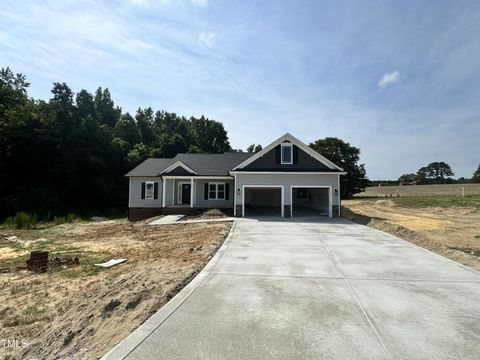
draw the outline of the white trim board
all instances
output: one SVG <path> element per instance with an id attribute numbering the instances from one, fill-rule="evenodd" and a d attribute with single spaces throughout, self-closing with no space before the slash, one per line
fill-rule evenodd
<path id="1" fill-rule="evenodd" d="M 182 167 L 183 168 L 189 172 L 193 174 L 197 174 L 196 172 L 186 165 L 180 161 L 178 161 L 176 162 L 165 169 L 161 172 L 161 174 L 170 172 L 171 171 L 178 167 Z"/>
<path id="2" fill-rule="evenodd" d="M 239 170 L 241 171 L 230 171 L 230 173 L 235 175 L 238 174 L 280 174 L 285 175 L 283 174 L 302 175 L 306 175 L 310 174 L 317 175 L 319 174 L 324 175 L 332 174 L 330 175 L 345 175 L 348 173 L 343 171 L 341 172 L 310 172 L 305 172 L 283 171 L 243 171 Z"/>
<path id="3" fill-rule="evenodd" d="M 167 175 L 163 175 L 162 178 L 167 179 L 192 179 L 190 178 L 199 179 L 210 179 L 214 180 L 221 179 L 229 180 L 233 180 L 233 176 L 190 176 L 186 175 L 182 176 L 176 176 L 170 175 L 172 176 Z"/>
<path id="4" fill-rule="evenodd" d="M 248 188 L 280 188 L 281 190 L 281 216 L 283 219 L 284 215 L 284 185 L 242 185 L 242 217 L 245 217 L 245 189 Z"/>
<path id="5" fill-rule="evenodd" d="M 292 143 L 305 152 L 328 167 L 332 169 L 336 169 L 342 172 L 345 171 L 335 164 L 312 149 L 304 143 L 292 135 L 288 133 L 285 134 L 267 146 L 257 153 L 250 157 L 246 160 L 232 169 L 233 170 L 241 169 L 250 164 L 270 151 L 276 147 L 284 142 L 288 142 Z M 293 152 L 292 157 L 293 159 Z"/>
<path id="6" fill-rule="evenodd" d="M 329 191 L 329 217 L 332 218 L 333 216 L 333 207 L 332 190 L 332 186 L 324 186 L 310 185 L 312 186 L 306 185 L 291 185 L 290 188 L 290 216 L 292 219 L 293 215 L 293 188 L 327 188 Z"/>

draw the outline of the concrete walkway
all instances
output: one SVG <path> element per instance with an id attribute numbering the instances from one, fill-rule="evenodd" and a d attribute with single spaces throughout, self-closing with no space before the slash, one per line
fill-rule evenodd
<path id="1" fill-rule="evenodd" d="M 306 220 L 280 221 L 239 219 L 235 221 L 231 234 L 217 254 L 202 272 L 178 295 L 107 355 L 105 359 L 392 359 L 480 359 L 480 273 L 469 269 L 388 234 L 343 220 L 325 218 L 320 223 Z"/>
<path id="2" fill-rule="evenodd" d="M 199 223 L 222 222 L 230 222 L 235 220 L 235 217 L 209 218 L 199 219 L 185 220 L 181 220 L 187 215 L 167 215 L 152 221 L 147 225 L 163 225 L 178 224 Z"/>

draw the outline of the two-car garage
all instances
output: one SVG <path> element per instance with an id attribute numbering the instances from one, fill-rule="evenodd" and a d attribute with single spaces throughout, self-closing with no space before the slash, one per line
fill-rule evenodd
<path id="1" fill-rule="evenodd" d="M 321 186 L 291 185 L 287 189 L 282 185 L 244 185 L 242 190 L 242 212 L 243 216 L 289 216 L 293 217 L 308 216 L 332 216 L 332 186 Z M 285 190 L 288 192 L 285 197 Z"/>

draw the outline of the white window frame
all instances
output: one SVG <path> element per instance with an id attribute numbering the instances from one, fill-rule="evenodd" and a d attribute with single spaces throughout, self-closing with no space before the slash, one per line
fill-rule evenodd
<path id="1" fill-rule="evenodd" d="M 146 181 L 145 184 L 145 195 L 144 193 L 145 200 L 154 200 L 155 196 L 155 182 L 153 181 Z M 150 183 L 152 186 L 152 195 L 151 197 L 147 197 L 147 188 Z"/>
<path id="2" fill-rule="evenodd" d="M 208 200 L 225 200 L 226 198 L 226 183 L 224 182 L 208 182 Z M 219 185 L 223 185 L 224 188 L 223 193 L 223 198 L 219 198 L 218 195 L 218 187 Z M 215 185 L 215 198 L 210 197 L 210 191 L 211 193 L 210 187 L 211 185 Z"/>
<path id="3" fill-rule="evenodd" d="M 293 144 L 289 143 L 290 144 L 281 144 L 281 162 L 282 166 L 284 164 L 286 165 L 293 164 Z M 283 156 L 283 148 L 285 147 L 289 147 L 290 149 L 290 162 L 285 162 Z"/>

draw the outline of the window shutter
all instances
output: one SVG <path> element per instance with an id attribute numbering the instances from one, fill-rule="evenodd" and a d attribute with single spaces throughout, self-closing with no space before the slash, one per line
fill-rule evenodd
<path id="1" fill-rule="evenodd" d="M 207 183 L 209 182 L 205 183 L 204 192 L 204 199 L 207 200 L 208 200 L 208 199 L 209 183 Z"/>
<path id="2" fill-rule="evenodd" d="M 298 164 L 298 147 L 295 145 L 292 146 L 293 150 L 293 164 Z"/>
<path id="3" fill-rule="evenodd" d="M 276 154 L 276 164 L 280 164 L 281 162 L 281 145 L 279 145 L 275 148 Z"/>
<path id="4" fill-rule="evenodd" d="M 145 182 L 142 182 L 141 185 L 141 199 L 145 199 L 145 184 L 146 186 Z"/>
<path id="5" fill-rule="evenodd" d="M 229 200 L 229 183 L 226 183 L 225 188 L 225 199 L 228 200 Z"/>
<path id="6" fill-rule="evenodd" d="M 158 199 L 158 184 L 160 183 L 156 182 L 154 184 L 154 199 Z"/>

